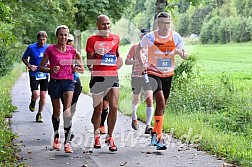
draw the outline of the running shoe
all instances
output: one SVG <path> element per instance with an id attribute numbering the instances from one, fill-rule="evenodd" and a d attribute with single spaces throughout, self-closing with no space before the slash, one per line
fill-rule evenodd
<path id="1" fill-rule="evenodd" d="M 132 120 L 132 127 L 134 130 L 138 130 L 139 128 L 139 124 L 137 120 Z"/>
<path id="2" fill-rule="evenodd" d="M 94 148 L 101 148 L 100 137 L 101 136 L 96 136 L 95 139 Z"/>
<path id="3" fill-rule="evenodd" d="M 106 134 L 105 126 L 100 126 L 100 134 Z"/>
<path id="4" fill-rule="evenodd" d="M 53 147 L 55 149 L 60 149 L 61 148 L 60 139 L 58 138 L 54 138 Z"/>
<path id="5" fill-rule="evenodd" d="M 41 113 L 37 113 L 36 116 L 36 122 L 41 123 L 43 123 L 43 119 L 41 115 Z"/>
<path id="6" fill-rule="evenodd" d="M 29 105 L 29 110 L 32 112 L 36 111 L 35 110 L 35 103 L 36 102 L 32 101 L 31 102 Z"/>
<path id="7" fill-rule="evenodd" d="M 158 150 L 166 150 L 167 148 L 166 143 L 165 143 L 163 138 L 162 138 L 160 139 L 159 140 L 157 143 L 156 148 Z"/>
<path id="8" fill-rule="evenodd" d="M 109 147 L 109 151 L 113 152 L 117 151 L 117 148 L 114 142 L 114 139 L 111 137 L 107 136 L 105 142 Z"/>
<path id="9" fill-rule="evenodd" d="M 64 149 L 65 153 L 73 153 L 73 151 L 71 147 L 70 143 L 65 143 L 64 145 Z"/>
<path id="10" fill-rule="evenodd" d="M 155 132 L 152 132 L 152 130 L 150 131 L 151 141 L 151 145 L 153 146 L 157 146 L 157 136 Z"/>
<path id="11" fill-rule="evenodd" d="M 146 125 L 145 132 L 144 134 L 150 134 L 150 132 L 152 129 L 153 128 L 149 126 L 151 125 Z"/>

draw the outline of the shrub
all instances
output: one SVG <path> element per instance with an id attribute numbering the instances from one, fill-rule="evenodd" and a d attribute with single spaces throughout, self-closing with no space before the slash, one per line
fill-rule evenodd
<path id="1" fill-rule="evenodd" d="M 13 61 L 11 56 L 10 56 L 6 47 L 5 46 L 0 44 L 0 61 L 1 59 L 0 66 L 0 76 L 4 76 L 8 71 L 12 69 L 12 66 L 14 61 Z"/>

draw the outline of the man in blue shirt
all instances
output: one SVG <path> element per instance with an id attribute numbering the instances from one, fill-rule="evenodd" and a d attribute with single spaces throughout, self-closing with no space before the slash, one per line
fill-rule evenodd
<path id="1" fill-rule="evenodd" d="M 39 31 L 37 34 L 37 42 L 29 45 L 23 55 L 22 60 L 29 70 L 30 86 L 32 95 L 31 96 L 31 101 L 29 107 L 30 111 L 33 112 L 35 111 L 35 107 L 36 101 L 39 97 L 39 105 L 38 112 L 36 115 L 36 122 L 41 122 L 42 124 L 43 120 L 41 114 L 44 108 L 46 101 L 46 94 L 48 87 L 48 73 L 44 73 L 39 71 L 38 66 L 39 66 L 42 59 L 45 51 L 48 46 L 46 43 L 47 37 L 47 33 L 44 31 Z M 29 62 L 28 60 L 29 57 Z M 40 86 L 40 91 L 39 89 Z"/>

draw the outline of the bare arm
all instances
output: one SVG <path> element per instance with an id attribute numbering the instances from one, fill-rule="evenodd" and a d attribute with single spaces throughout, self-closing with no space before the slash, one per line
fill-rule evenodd
<path id="1" fill-rule="evenodd" d="M 120 69 L 122 67 L 123 63 L 123 58 L 119 56 L 117 59 L 116 66 L 117 64 L 118 69 Z"/>
<path id="2" fill-rule="evenodd" d="M 47 67 L 45 67 L 46 63 L 47 65 L 48 57 L 44 56 L 43 57 L 41 61 L 39 66 L 39 70 L 42 72 L 50 73 L 54 71 L 51 71 L 51 68 Z"/>
<path id="3" fill-rule="evenodd" d="M 176 54 L 178 54 L 181 58 L 185 60 L 186 59 L 188 58 L 188 53 L 184 51 L 186 50 L 183 49 L 176 49 Z"/>
<path id="4" fill-rule="evenodd" d="M 32 71 L 36 71 L 37 70 L 37 66 L 33 65 L 31 65 L 28 61 L 28 59 L 24 58 L 22 58 L 23 63 L 27 66 L 27 68 L 31 70 Z"/>
<path id="5" fill-rule="evenodd" d="M 141 47 L 140 42 L 137 46 L 135 51 L 137 59 L 141 69 L 144 69 L 144 65 L 141 54 L 141 49 L 142 51 L 143 47 Z"/>
<path id="6" fill-rule="evenodd" d="M 131 59 L 127 57 L 125 61 L 125 64 L 128 65 L 134 65 L 138 63 L 138 60 Z"/>
<path id="7" fill-rule="evenodd" d="M 138 63 L 138 61 L 136 57 L 135 49 L 136 49 L 135 45 L 133 45 L 130 49 L 126 58 L 125 63 L 127 65 L 134 65 Z"/>
<path id="8" fill-rule="evenodd" d="M 77 63 L 77 65 L 76 67 L 75 65 L 73 70 L 76 72 L 78 72 L 83 74 L 84 72 L 84 67 L 82 57 L 79 52 L 76 52 L 75 58 Z"/>
<path id="9" fill-rule="evenodd" d="M 92 71 L 92 67 L 95 62 L 94 52 L 87 52 L 87 67 L 88 67 L 90 71 Z"/>

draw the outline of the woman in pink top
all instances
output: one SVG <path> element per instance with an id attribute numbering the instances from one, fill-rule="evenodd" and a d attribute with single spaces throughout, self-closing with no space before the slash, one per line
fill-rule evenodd
<path id="1" fill-rule="evenodd" d="M 73 47 L 66 44 L 68 39 L 69 34 L 69 30 L 67 26 L 61 25 L 56 28 L 56 37 L 58 41 L 57 44 L 53 44 L 48 47 L 45 52 L 42 60 L 39 67 L 40 71 L 45 72 L 50 72 L 50 81 L 48 87 L 48 92 L 51 98 L 53 109 L 52 121 L 54 132 L 54 136 L 53 149 L 60 149 L 61 145 L 60 143 L 60 139 L 58 131 L 59 130 L 60 114 L 61 107 L 60 103 L 61 103 L 60 99 L 62 95 L 64 98 L 63 108 L 67 109 L 63 113 L 65 137 L 64 147 L 65 153 L 73 153 L 72 149 L 70 145 L 69 138 L 70 140 L 69 134 L 72 124 L 72 120 L 70 108 L 73 95 L 74 88 L 74 84 L 73 72 L 84 72 L 84 67 L 81 58 L 80 54 Z M 44 67 L 49 59 L 50 67 Z M 74 66 L 74 60 L 75 58 L 78 66 Z"/>

